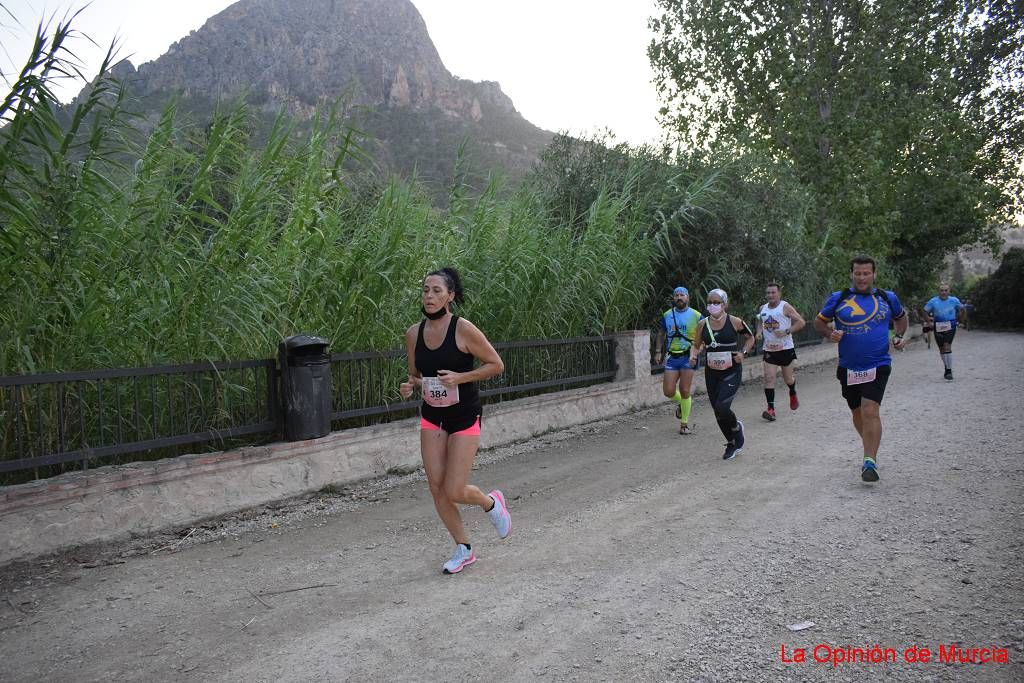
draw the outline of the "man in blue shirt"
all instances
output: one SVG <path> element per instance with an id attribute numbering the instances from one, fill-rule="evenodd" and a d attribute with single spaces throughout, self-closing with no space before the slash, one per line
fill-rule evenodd
<path id="1" fill-rule="evenodd" d="M 891 357 L 889 353 L 889 322 L 893 321 L 895 334 L 892 338 L 893 347 L 901 351 L 905 346 L 904 335 L 908 327 L 907 315 L 895 293 L 874 288 L 876 265 L 872 258 L 859 256 L 851 260 L 852 288 L 832 293 L 815 319 L 815 328 L 822 336 L 839 345 L 839 358 L 837 377 L 841 384 L 843 396 L 852 412 L 853 425 L 862 439 L 864 457 L 861 476 L 864 482 L 878 482 L 877 457 L 881 436 L 880 405 L 891 370 Z"/>
<path id="2" fill-rule="evenodd" d="M 944 379 L 953 380 L 951 345 L 956 332 L 958 320 L 963 318 L 965 308 L 958 298 L 950 295 L 950 286 L 943 282 L 939 288 L 939 294 L 928 301 L 924 308 L 929 320 L 934 328 L 935 338 L 944 367 Z"/>

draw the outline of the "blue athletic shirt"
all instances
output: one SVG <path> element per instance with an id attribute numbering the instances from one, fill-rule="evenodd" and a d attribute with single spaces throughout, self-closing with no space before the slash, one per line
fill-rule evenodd
<path id="1" fill-rule="evenodd" d="M 949 296 L 944 302 L 939 296 L 935 296 L 927 302 L 924 309 L 933 316 L 936 322 L 951 322 L 954 330 L 957 324 L 957 312 L 962 309 L 963 305 L 957 297 Z"/>
<path id="2" fill-rule="evenodd" d="M 668 353 L 681 354 L 688 351 L 695 336 L 698 323 L 700 319 L 700 313 L 689 307 L 683 311 L 678 311 L 673 307 L 663 313 L 662 324 L 667 336 L 666 344 Z"/>
<path id="3" fill-rule="evenodd" d="M 885 292 L 876 289 L 870 294 L 853 293 L 840 302 L 842 291 L 833 292 L 817 315 L 825 321 L 835 321 L 835 329 L 845 332 L 839 343 L 839 366 L 849 370 L 866 370 L 885 365 L 891 365 L 888 330 L 890 321 L 904 315 L 904 310 L 895 293 L 888 291 L 888 301 Z M 894 305 L 890 311 L 889 299 Z"/>

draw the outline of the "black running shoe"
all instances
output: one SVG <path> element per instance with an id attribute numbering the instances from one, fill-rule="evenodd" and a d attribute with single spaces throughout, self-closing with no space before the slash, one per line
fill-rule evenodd
<path id="1" fill-rule="evenodd" d="M 953 380 L 953 374 L 951 369 L 946 369 L 944 375 L 944 379 L 947 380 Z"/>
<path id="2" fill-rule="evenodd" d="M 735 444 L 730 442 L 725 445 L 725 451 L 722 457 L 724 461 L 725 460 L 730 460 L 734 458 L 737 454 L 739 450 Z"/>
<path id="3" fill-rule="evenodd" d="M 862 470 L 861 477 L 864 482 L 875 482 L 879 481 L 879 475 L 877 470 L 877 466 L 873 463 L 865 461 Z"/>

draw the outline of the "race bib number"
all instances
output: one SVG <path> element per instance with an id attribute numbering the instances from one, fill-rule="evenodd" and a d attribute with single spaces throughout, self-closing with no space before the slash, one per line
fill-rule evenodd
<path id="1" fill-rule="evenodd" d="M 776 352 L 784 350 L 784 342 L 777 340 L 766 340 L 764 346 L 764 350 L 768 352 Z"/>
<path id="2" fill-rule="evenodd" d="M 439 377 L 422 377 L 422 392 L 423 400 L 429 405 L 436 407 L 445 407 L 454 405 L 459 402 L 459 393 L 458 386 L 447 387 L 441 381 Z"/>
<path id="3" fill-rule="evenodd" d="M 936 321 L 935 324 L 935 332 L 949 332 L 952 328 L 952 321 L 944 321 L 940 322 Z"/>
<path id="4" fill-rule="evenodd" d="M 876 379 L 876 374 L 877 368 L 872 368 L 868 370 L 847 370 L 847 385 L 854 385 L 872 382 Z"/>
<path id="5" fill-rule="evenodd" d="M 707 367 L 714 370 L 725 370 L 731 368 L 733 365 L 733 361 L 732 352 L 724 351 L 719 352 L 707 352 Z"/>

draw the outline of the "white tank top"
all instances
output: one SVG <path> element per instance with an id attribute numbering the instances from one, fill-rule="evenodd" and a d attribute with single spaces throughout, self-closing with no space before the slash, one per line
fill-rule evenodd
<path id="1" fill-rule="evenodd" d="M 763 330 L 763 351 L 769 352 L 780 351 L 794 348 L 793 338 L 789 331 L 792 325 L 791 319 L 783 313 L 787 302 L 783 300 L 773 308 L 767 304 L 763 304 L 758 314 Z M 784 337 L 779 337 L 774 334 L 775 330 L 783 331 L 787 333 Z"/>

